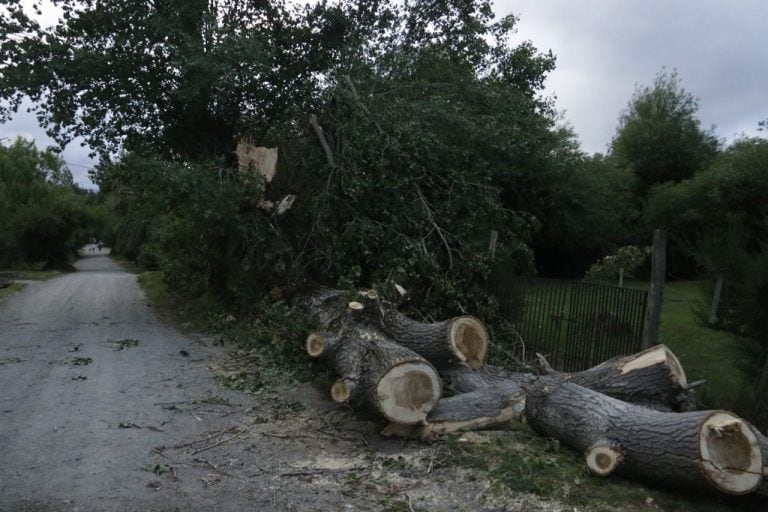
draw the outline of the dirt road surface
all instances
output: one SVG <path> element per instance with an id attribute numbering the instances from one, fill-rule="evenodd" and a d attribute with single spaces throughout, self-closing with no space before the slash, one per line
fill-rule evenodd
<path id="1" fill-rule="evenodd" d="M 76 271 L 46 282 L 30 283 L 24 291 L 0 303 L 0 512 L 246 511 L 453 510 L 558 510 L 556 503 L 540 503 L 531 497 L 508 497 L 500 509 L 489 496 L 490 483 L 452 465 L 442 447 L 384 440 L 377 433 L 382 426 L 362 421 L 348 410 L 333 404 L 309 383 L 285 386 L 254 395 L 233 391 L 221 386 L 213 371 L 226 356 L 225 349 L 181 334 L 159 320 L 148 305 L 134 275 L 124 271 L 105 256 L 95 255 L 79 260 Z"/>

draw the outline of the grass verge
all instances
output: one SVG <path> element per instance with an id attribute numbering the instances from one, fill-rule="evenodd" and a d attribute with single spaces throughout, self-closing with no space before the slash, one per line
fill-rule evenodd
<path id="1" fill-rule="evenodd" d="M 164 283 L 161 271 L 142 272 L 137 278 L 151 305 L 165 318 L 185 331 L 209 335 L 222 344 L 229 343 L 236 345 L 238 349 L 226 367 L 221 369 L 219 380 L 228 387 L 249 392 L 256 392 L 270 385 L 295 381 L 308 381 L 318 374 L 318 363 L 307 356 L 304 347 L 304 339 L 310 330 L 309 323 L 300 312 L 281 301 L 263 301 L 254 305 L 250 312 L 241 314 L 229 310 L 213 297 L 203 296 L 193 300 L 183 299 L 173 294 Z"/>
<path id="2" fill-rule="evenodd" d="M 554 499 L 570 508 L 592 512 L 643 511 L 712 512 L 754 512 L 765 510 L 765 502 L 755 496 L 735 497 L 705 493 L 685 492 L 657 488 L 617 477 L 597 477 L 588 471 L 583 456 L 567 448 L 562 448 L 556 440 L 542 438 L 525 425 L 513 425 L 513 436 L 495 436 L 489 443 L 466 445 L 460 442 L 461 437 L 451 437 L 446 440 L 452 450 L 452 460 L 470 467 L 486 471 L 492 485 L 488 491 L 502 496 L 523 493 Z"/>
<path id="3" fill-rule="evenodd" d="M 707 382 L 696 391 L 703 405 L 712 408 L 721 408 L 733 410 L 749 388 L 749 377 L 745 372 L 748 354 L 746 350 L 752 344 L 750 340 L 722 331 L 706 327 L 698 321 L 696 311 L 702 308 L 706 282 L 670 282 L 665 287 L 660 330 L 661 342 L 667 345 L 679 358 L 690 382 L 703 379 Z"/>
<path id="4" fill-rule="evenodd" d="M 7 286 L 0 289 L 0 300 L 1 300 L 22 290 L 25 285 L 21 283 L 12 283 Z"/>

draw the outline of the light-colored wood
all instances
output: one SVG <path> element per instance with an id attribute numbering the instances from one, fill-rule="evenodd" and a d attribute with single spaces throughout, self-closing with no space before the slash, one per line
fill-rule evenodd
<path id="1" fill-rule="evenodd" d="M 610 454 L 603 449 L 595 453 L 594 463 L 609 470 L 606 474 L 619 474 L 679 487 L 711 489 L 730 494 L 747 494 L 758 488 L 762 478 L 762 456 L 757 438 L 748 423 L 725 411 L 701 411 L 681 413 L 658 412 L 617 400 L 574 384 L 549 377 L 543 377 L 526 386 L 526 401 L 525 416 L 530 426 L 540 434 L 556 438 L 564 444 L 588 455 L 597 447 L 611 446 L 622 455 L 615 463 L 608 458 Z M 599 462 L 596 457 L 602 453 L 604 457 Z"/>

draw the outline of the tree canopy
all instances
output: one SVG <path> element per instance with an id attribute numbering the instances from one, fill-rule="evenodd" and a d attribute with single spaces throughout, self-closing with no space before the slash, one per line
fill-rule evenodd
<path id="1" fill-rule="evenodd" d="M 652 86 L 638 87 L 624 112 L 620 116 L 619 125 L 611 146 L 612 154 L 636 175 L 639 192 L 643 197 L 653 185 L 668 182 L 676 182 L 690 177 L 707 166 L 717 154 L 719 141 L 711 131 L 702 129 L 696 115 L 698 108 L 698 101 L 683 88 L 676 73 L 663 71 L 656 76 Z"/>
<path id="2" fill-rule="evenodd" d="M 38 151 L 32 143 L 18 137 L 10 146 L 0 145 L 0 266 L 16 265 L 23 262 L 44 264 L 48 267 L 62 268 L 68 265 L 70 256 L 82 241 L 93 235 L 97 216 L 88 203 L 85 193 L 73 185 L 71 174 L 59 156 L 50 150 Z"/>

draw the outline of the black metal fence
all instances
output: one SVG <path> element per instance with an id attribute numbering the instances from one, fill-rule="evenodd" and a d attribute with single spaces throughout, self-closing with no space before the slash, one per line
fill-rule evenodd
<path id="1" fill-rule="evenodd" d="M 638 352 L 641 347 L 642 331 L 648 296 L 645 291 L 592 283 L 511 276 L 497 276 L 494 282 L 494 291 L 500 304 L 502 313 L 512 324 L 523 339 L 528 355 L 538 352 L 546 355 L 553 368 L 565 371 L 574 371 L 588 368 L 614 356 Z"/>

